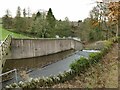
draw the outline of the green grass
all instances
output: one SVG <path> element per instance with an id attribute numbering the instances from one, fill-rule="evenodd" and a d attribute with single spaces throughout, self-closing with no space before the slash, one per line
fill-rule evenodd
<path id="1" fill-rule="evenodd" d="M 29 37 L 24 35 L 12 32 L 2 28 L 2 25 L 0 23 L 0 41 L 5 39 L 7 36 L 7 35 L 11 34 L 13 36 L 11 37 L 18 38 L 29 38 Z"/>

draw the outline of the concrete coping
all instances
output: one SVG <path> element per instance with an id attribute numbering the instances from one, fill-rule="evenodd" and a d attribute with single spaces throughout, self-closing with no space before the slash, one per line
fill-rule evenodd
<path id="1" fill-rule="evenodd" d="M 81 42 L 81 41 L 70 38 L 11 38 L 14 40 L 72 40 L 76 41 Z"/>

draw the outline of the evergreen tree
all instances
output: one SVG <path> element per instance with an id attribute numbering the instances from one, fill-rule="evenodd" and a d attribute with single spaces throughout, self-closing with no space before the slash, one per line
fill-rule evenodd
<path id="1" fill-rule="evenodd" d="M 38 11 L 35 17 L 35 20 L 41 16 L 41 13 Z"/>
<path id="2" fill-rule="evenodd" d="M 28 14 L 27 12 L 28 16 L 29 18 L 31 14 L 30 12 L 30 8 L 28 6 Z"/>
<path id="3" fill-rule="evenodd" d="M 51 37 L 55 37 L 55 33 L 54 35 L 55 31 L 54 32 L 55 28 L 56 20 L 54 16 L 51 8 L 49 8 L 46 18 L 48 24 L 48 28 L 50 36 Z"/>
<path id="4" fill-rule="evenodd" d="M 36 15 L 36 17 L 40 17 L 41 15 L 42 14 L 38 11 Z"/>
<path id="5" fill-rule="evenodd" d="M 52 27 L 52 30 L 55 26 L 55 20 L 56 20 L 54 16 L 51 8 L 49 8 L 46 18 L 51 29 Z"/>
<path id="6" fill-rule="evenodd" d="M 20 6 L 18 6 L 17 11 L 16 17 L 21 17 L 21 10 Z"/>
<path id="7" fill-rule="evenodd" d="M 22 31 L 23 20 L 21 16 L 21 9 L 19 5 L 16 12 L 18 13 L 16 13 L 16 17 L 14 19 L 14 27 L 17 32 Z"/>
<path id="8" fill-rule="evenodd" d="M 10 11 L 8 10 L 6 10 L 6 13 L 2 19 L 3 26 L 2 24 L 3 28 L 7 29 L 11 29 L 13 25 L 13 20 L 10 14 Z"/>
<path id="9" fill-rule="evenodd" d="M 27 13 L 26 14 L 26 9 L 24 7 L 23 12 L 23 16 L 26 17 Z"/>

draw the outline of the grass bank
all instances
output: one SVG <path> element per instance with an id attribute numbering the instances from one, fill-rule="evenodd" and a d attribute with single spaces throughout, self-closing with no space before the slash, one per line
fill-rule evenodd
<path id="1" fill-rule="evenodd" d="M 7 36 L 7 35 L 11 34 L 13 36 L 11 37 L 18 38 L 29 38 L 29 37 L 22 34 L 17 33 L 10 31 L 6 30 L 8 29 L 3 29 L 1 23 L 0 25 L 0 41 L 4 40 Z"/>

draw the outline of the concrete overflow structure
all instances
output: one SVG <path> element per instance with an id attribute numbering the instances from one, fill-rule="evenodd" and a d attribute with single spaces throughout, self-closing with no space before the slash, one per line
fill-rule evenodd
<path id="1" fill-rule="evenodd" d="M 12 38 L 11 47 L 11 57 L 8 58 L 12 59 L 16 59 L 27 58 L 40 56 L 52 54 L 57 53 L 59 52 L 68 50 L 73 49 L 78 50 L 82 50 L 82 46 L 81 42 L 73 39 L 58 39 L 54 38 L 34 39 L 18 39 Z"/>

